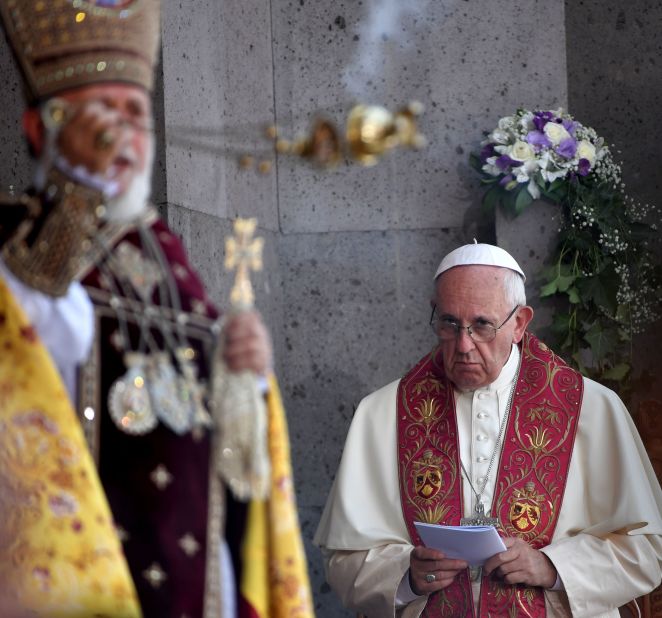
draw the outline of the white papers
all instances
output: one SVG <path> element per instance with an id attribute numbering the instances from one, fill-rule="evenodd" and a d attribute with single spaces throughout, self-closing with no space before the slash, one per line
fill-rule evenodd
<path id="1" fill-rule="evenodd" d="M 490 557 L 506 549 L 504 544 L 496 529 L 491 526 L 447 526 L 418 522 L 414 522 L 417 531 L 425 546 L 441 551 L 449 558 L 466 560 L 470 566 L 482 566 Z"/>

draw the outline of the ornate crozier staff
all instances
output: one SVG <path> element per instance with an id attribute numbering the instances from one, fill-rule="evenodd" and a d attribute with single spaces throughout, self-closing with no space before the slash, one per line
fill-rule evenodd
<path id="1" fill-rule="evenodd" d="M 256 375 L 250 371 L 230 374 L 220 354 L 216 358 L 217 368 L 213 375 L 212 399 L 215 403 L 214 412 L 219 433 L 217 457 L 217 470 L 236 498 L 242 501 L 268 498 L 270 482 L 270 464 L 267 440 L 268 419 L 263 390 Z M 230 295 L 231 312 L 250 311 L 254 305 L 254 295 L 249 272 L 262 270 L 262 258 L 263 238 L 252 238 L 258 221 L 254 218 L 246 219 L 237 218 L 234 225 L 234 236 L 226 238 L 225 270 L 229 271 L 236 269 L 235 281 Z"/>

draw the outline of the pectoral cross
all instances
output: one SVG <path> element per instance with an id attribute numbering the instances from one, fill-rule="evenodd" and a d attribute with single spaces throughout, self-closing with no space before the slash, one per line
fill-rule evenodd
<path id="1" fill-rule="evenodd" d="M 483 502 L 478 500 L 475 507 L 473 517 L 465 517 L 461 518 L 460 523 L 461 526 L 489 526 L 498 527 L 499 523 L 497 517 L 490 517 L 485 514 Z"/>
<path id="2" fill-rule="evenodd" d="M 246 219 L 238 218 L 234 224 L 234 236 L 226 238 L 226 255 L 224 265 L 226 270 L 236 269 L 235 281 L 230 294 L 230 301 L 233 308 L 237 310 L 246 310 L 253 308 L 254 294 L 250 279 L 250 271 L 258 271 L 262 269 L 262 260 L 263 238 L 252 238 L 258 221 L 254 218 Z"/>
<path id="3" fill-rule="evenodd" d="M 488 526 L 499 527 L 498 518 L 490 517 L 485 514 L 483 502 L 478 498 L 474 511 L 474 517 L 462 517 L 459 524 L 462 526 Z M 482 567 L 478 566 L 469 567 L 469 574 L 471 581 L 477 581 L 481 579 L 482 575 Z"/>

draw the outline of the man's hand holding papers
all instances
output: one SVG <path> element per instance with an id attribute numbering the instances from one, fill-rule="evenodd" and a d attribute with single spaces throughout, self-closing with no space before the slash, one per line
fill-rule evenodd
<path id="1" fill-rule="evenodd" d="M 493 573 L 509 584 L 525 584 L 531 586 L 538 586 L 548 589 L 557 588 L 559 584 L 556 569 L 547 555 L 539 550 L 533 548 L 520 538 L 505 538 L 503 541 L 507 549 L 495 555 L 485 562 L 484 568 L 487 575 Z"/>
<path id="2" fill-rule="evenodd" d="M 444 589 L 452 583 L 456 575 L 468 567 L 468 563 L 462 560 L 447 558 L 441 551 L 427 547 L 419 546 L 414 548 L 410 556 L 409 583 L 413 592 L 418 595 L 428 595 L 438 590 Z M 427 576 L 434 575 L 434 579 Z"/>
<path id="3" fill-rule="evenodd" d="M 410 584 L 414 592 L 425 594 L 447 587 L 459 572 L 468 567 L 483 566 L 485 574 L 501 579 L 509 584 L 523 584 L 545 588 L 552 588 L 558 586 L 556 569 L 550 559 L 542 552 L 533 548 L 520 538 L 501 538 L 493 526 L 445 526 L 415 522 L 416 528 L 426 547 L 417 547 L 412 551 L 410 573 Z M 426 577 L 431 574 L 436 577 L 430 582 Z"/>
<path id="4" fill-rule="evenodd" d="M 426 547 L 439 550 L 447 557 L 466 561 L 469 566 L 481 566 L 490 558 L 496 554 L 506 550 L 506 546 L 494 526 L 446 526 L 434 524 L 415 522 L 416 529 Z"/>
<path id="5" fill-rule="evenodd" d="M 428 594 L 445 588 L 451 584 L 458 573 L 472 566 L 482 565 L 487 559 L 507 549 L 494 527 L 488 526 L 445 526 L 415 522 L 416 528 L 425 546 L 414 547 L 410 559 L 410 586 L 413 592 L 419 595 Z"/>

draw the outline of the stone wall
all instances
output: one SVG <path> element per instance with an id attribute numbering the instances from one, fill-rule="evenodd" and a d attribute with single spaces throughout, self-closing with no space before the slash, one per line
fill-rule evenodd
<path id="1" fill-rule="evenodd" d="M 0 191 L 5 193 L 14 190 L 18 192 L 29 184 L 31 179 L 31 164 L 26 142 L 21 133 L 21 115 L 24 108 L 23 85 L 18 71 L 14 63 L 11 51 L 3 35 L 0 39 L 0 80 L 3 86 L 0 90 L 0 148 Z"/>
<path id="2" fill-rule="evenodd" d="M 615 0 L 584 0 L 577 2 L 566 0 L 566 13 L 569 101 L 571 112 L 615 145 L 622 163 L 627 192 L 641 201 L 660 204 L 660 194 L 662 190 L 662 175 L 660 171 L 660 158 L 662 139 L 662 124 L 659 120 L 659 108 L 662 97 L 662 71 L 660 56 L 662 45 L 662 4 L 654 0 L 636 0 L 626 3 Z"/>

